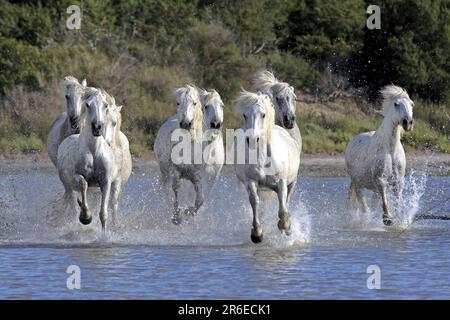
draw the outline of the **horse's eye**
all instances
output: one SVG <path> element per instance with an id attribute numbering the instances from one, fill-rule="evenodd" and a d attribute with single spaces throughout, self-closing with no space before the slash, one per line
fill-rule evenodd
<path id="1" fill-rule="evenodd" d="M 197 102 L 194 102 L 193 105 L 196 106 L 197 104 Z"/>
<path id="2" fill-rule="evenodd" d="M 266 116 L 266 114 L 263 114 L 262 116 L 263 120 Z"/>
<path id="3" fill-rule="evenodd" d="M 209 105 L 205 105 L 205 110 L 208 110 L 209 109 Z"/>
<path id="4" fill-rule="evenodd" d="M 181 105 L 179 104 L 181 103 L 177 102 L 177 106 Z"/>
<path id="5" fill-rule="evenodd" d="M 247 115 L 243 114 L 244 119 L 246 120 L 246 116 Z"/>
<path id="6" fill-rule="evenodd" d="M 88 103 L 87 104 L 86 102 L 86 106 L 89 110 L 90 106 Z"/>
<path id="7" fill-rule="evenodd" d="M 65 95 L 65 97 L 68 101 L 70 97 L 69 96 L 69 95 Z"/>
<path id="8" fill-rule="evenodd" d="M 395 107 L 399 107 L 399 103 L 395 102 L 394 105 Z"/>
<path id="9" fill-rule="evenodd" d="M 115 126 L 117 125 L 117 122 L 113 122 L 112 125 Z"/>

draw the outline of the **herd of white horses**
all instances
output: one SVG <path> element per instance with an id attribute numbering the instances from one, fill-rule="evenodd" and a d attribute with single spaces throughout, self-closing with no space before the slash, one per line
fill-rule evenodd
<path id="1" fill-rule="evenodd" d="M 88 205 L 87 194 L 90 187 L 99 187 L 102 195 L 99 217 L 105 231 L 109 212 L 114 223 L 121 194 L 132 172 L 132 159 L 127 138 L 121 131 L 121 106 L 116 105 L 115 99 L 102 89 L 87 86 L 86 80 L 80 81 L 68 75 L 62 82 L 67 111 L 59 115 L 52 125 L 47 140 L 49 157 L 58 170 L 60 179 L 65 188 L 64 203 L 74 212 L 79 205 L 79 221 L 85 225 L 91 223 L 92 215 Z M 234 165 L 237 178 L 246 188 L 253 213 L 251 240 L 255 243 L 261 242 L 263 238 L 259 206 L 262 194 L 273 191 L 277 194 L 279 203 L 278 216 L 278 228 L 288 236 L 291 231 L 289 205 L 296 186 L 300 165 L 302 142 L 300 131 L 296 121 L 296 97 L 294 88 L 286 82 L 279 81 L 269 70 L 256 73 L 254 80 L 255 93 L 243 90 L 235 102 L 235 114 L 243 120 L 244 143 L 239 149 L 236 143 L 231 152 L 245 154 L 246 161 Z M 154 151 L 161 173 L 161 183 L 171 185 L 174 194 L 172 223 L 180 225 L 183 215 L 196 215 L 218 178 L 224 165 L 226 152 L 222 135 L 224 124 L 224 105 L 218 92 L 214 90 L 202 90 L 190 84 L 173 91 L 173 101 L 178 111 L 161 126 L 155 140 Z M 413 102 L 404 89 L 390 84 L 382 89 L 384 121 L 376 131 L 362 133 L 354 137 L 348 146 L 345 156 L 347 170 L 351 180 L 348 195 L 348 208 L 353 209 L 357 198 L 362 211 L 368 210 L 363 193 L 364 188 L 381 197 L 383 210 L 383 224 L 392 225 L 392 213 L 400 210 L 406 163 L 404 150 L 400 140 L 401 130 L 411 131 L 414 124 L 412 112 Z M 202 150 L 202 161 L 177 161 L 173 151 L 177 144 L 174 134 L 180 130 L 189 134 L 192 151 L 196 147 Z M 182 179 L 191 181 L 196 193 L 194 205 L 181 211 L 179 204 L 179 192 Z M 388 204 L 387 192 L 391 187 L 396 197 L 396 204 Z M 255 161 L 248 161 L 250 152 L 256 152 Z"/>

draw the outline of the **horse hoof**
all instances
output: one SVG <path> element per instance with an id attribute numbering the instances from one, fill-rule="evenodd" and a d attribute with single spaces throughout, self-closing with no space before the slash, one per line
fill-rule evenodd
<path id="1" fill-rule="evenodd" d="M 290 233 L 290 229 L 291 225 L 289 220 L 279 220 L 278 222 L 278 226 L 279 230 L 284 231 L 289 235 Z"/>
<path id="2" fill-rule="evenodd" d="M 263 234 L 259 235 L 259 236 L 251 234 L 251 239 L 253 243 L 261 243 L 263 240 Z"/>
<path id="3" fill-rule="evenodd" d="M 392 224 L 392 219 L 389 217 L 383 217 L 383 222 L 385 226 L 391 226 Z"/>
<path id="4" fill-rule="evenodd" d="M 79 218 L 80 222 L 84 225 L 87 225 L 91 223 L 92 221 L 92 216 L 86 217 L 88 218 L 80 216 Z"/>
<path id="5" fill-rule="evenodd" d="M 261 229 L 258 229 L 259 232 L 255 231 L 255 229 L 252 229 L 251 234 L 251 239 L 253 243 L 261 243 L 263 240 L 263 234 Z"/>
<path id="6" fill-rule="evenodd" d="M 197 211 L 195 207 L 190 207 L 186 209 L 185 208 L 184 213 L 185 215 L 194 216 L 197 214 Z"/>
<path id="7" fill-rule="evenodd" d="M 182 221 L 182 219 L 180 215 L 176 214 L 173 215 L 171 220 L 174 225 L 180 225 Z"/>

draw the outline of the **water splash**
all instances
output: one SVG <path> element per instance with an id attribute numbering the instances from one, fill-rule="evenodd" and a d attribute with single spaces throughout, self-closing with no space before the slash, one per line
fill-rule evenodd
<path id="1" fill-rule="evenodd" d="M 405 188 L 403 194 L 403 210 L 397 214 L 395 223 L 402 227 L 408 228 L 414 221 L 415 216 L 419 212 L 420 208 L 420 201 L 425 192 L 426 188 L 427 178 L 426 170 L 414 171 L 416 170 L 411 170 L 411 174 L 405 179 Z"/>
<path id="2" fill-rule="evenodd" d="M 246 193 L 239 190 L 239 186 L 234 176 L 221 176 L 211 196 L 195 218 L 186 216 L 180 226 L 176 226 L 171 223 L 172 207 L 171 188 L 162 188 L 154 171 L 140 175 L 133 175 L 125 189 L 121 201 L 116 226 L 110 226 L 105 236 L 101 230 L 98 214 L 99 210 L 100 196 L 98 191 L 90 190 L 88 198 L 94 221 L 88 226 L 81 225 L 78 220 L 78 206 L 67 212 L 62 208 L 60 199 L 63 191 L 57 177 L 40 174 L 29 176 L 0 177 L 1 189 L 10 192 L 17 190 L 14 197 L 10 195 L 1 199 L 3 209 L 0 215 L 0 242 L 8 244 L 92 245 L 161 245 L 184 246 L 230 246 L 253 245 L 250 240 L 250 234 L 252 217 L 250 205 Z M 294 205 L 292 211 L 292 233 L 289 237 L 281 233 L 277 227 L 277 216 L 278 204 L 275 197 L 264 206 L 263 218 L 265 239 L 261 247 L 285 247 L 307 242 L 309 237 L 309 221 L 304 208 Z M 192 187 L 187 181 L 182 187 L 180 203 L 184 206 L 192 205 L 195 194 Z M 49 224 L 47 216 L 61 216 L 56 223 Z M 299 203 L 298 194 L 293 196 L 292 203 Z"/>

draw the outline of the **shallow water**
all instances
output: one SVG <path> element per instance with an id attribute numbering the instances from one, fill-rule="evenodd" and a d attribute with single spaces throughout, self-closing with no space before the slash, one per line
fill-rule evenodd
<path id="1" fill-rule="evenodd" d="M 44 174 L 34 170 L 25 175 L 0 171 L 0 298 L 141 298 L 190 299 L 202 298 L 273 299 L 333 299 L 450 298 L 450 221 L 412 221 L 415 213 L 450 214 L 450 177 L 434 177 L 418 172 L 407 178 L 405 194 L 405 211 L 396 218 L 396 226 L 387 228 L 381 224 L 381 211 L 377 209 L 370 214 L 347 213 L 345 209 L 346 190 L 349 182 L 347 178 L 300 178 L 292 209 L 293 234 L 288 237 L 280 233 L 276 226 L 276 201 L 270 200 L 263 205 L 264 242 L 256 246 L 250 242 L 251 213 L 246 194 L 230 174 L 221 178 L 204 209 L 195 217 L 186 218 L 180 227 L 170 223 L 169 201 L 165 191 L 160 189 L 154 171 L 132 176 L 123 197 L 116 227 L 111 227 L 105 236 L 100 230 L 95 196 L 91 201 L 95 212 L 92 226 L 80 226 L 76 212 L 66 214 L 66 220 L 55 226 L 50 225 L 46 216 L 64 216 L 57 201 L 61 197 L 62 189 L 56 174 Z M 69 290 L 65 284 L 69 275 L 66 271 L 69 265 L 78 265 L 81 271 L 81 290 Z M 381 270 L 381 290 L 367 289 L 368 265 L 378 265 Z M 185 189 L 184 204 L 192 194 L 188 185 Z"/>

